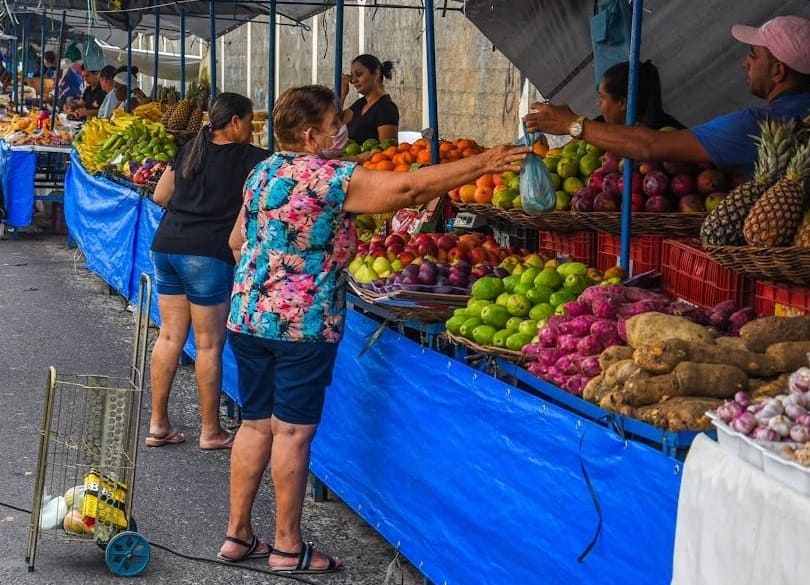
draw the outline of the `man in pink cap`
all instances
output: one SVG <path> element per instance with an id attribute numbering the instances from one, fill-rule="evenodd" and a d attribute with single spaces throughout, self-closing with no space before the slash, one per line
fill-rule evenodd
<path id="1" fill-rule="evenodd" d="M 759 122 L 765 118 L 776 119 L 803 118 L 810 114 L 810 20 L 797 16 L 778 16 L 758 28 L 740 25 L 732 27 L 732 35 L 739 41 L 751 46 L 744 62 L 748 86 L 752 94 L 768 101 L 764 106 L 743 109 L 716 118 L 691 129 L 663 133 L 639 126 L 618 126 L 587 120 L 571 111 L 568 107 L 536 103 L 525 119 L 528 132 L 540 131 L 559 135 L 570 134 L 618 155 L 636 160 L 666 160 L 696 162 L 712 162 L 720 168 L 734 168 L 746 178 L 752 178 L 757 154 L 756 143 L 751 137 L 759 135 Z"/>

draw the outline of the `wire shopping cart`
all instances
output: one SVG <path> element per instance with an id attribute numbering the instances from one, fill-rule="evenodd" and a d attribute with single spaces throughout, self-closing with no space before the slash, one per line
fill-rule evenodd
<path id="1" fill-rule="evenodd" d="M 151 552 L 148 541 L 137 533 L 137 526 L 132 515 L 132 508 L 148 337 L 149 318 L 152 295 L 150 277 L 141 274 L 134 327 L 134 343 L 129 379 L 97 375 L 58 374 L 55 368 L 49 367 L 41 427 L 41 433 L 26 560 L 29 572 L 34 570 L 39 538 L 50 538 L 71 541 L 94 542 L 105 551 L 105 560 L 111 571 L 120 576 L 137 576 L 150 564 Z"/>

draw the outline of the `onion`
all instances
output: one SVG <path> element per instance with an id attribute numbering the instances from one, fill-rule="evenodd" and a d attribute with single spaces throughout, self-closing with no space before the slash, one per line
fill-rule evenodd
<path id="1" fill-rule="evenodd" d="M 785 416 L 780 414 L 770 419 L 768 423 L 769 428 L 775 431 L 781 438 L 787 437 L 790 433 L 790 429 L 792 425 L 792 421 Z"/>
<path id="2" fill-rule="evenodd" d="M 755 439 L 769 441 L 777 441 L 779 437 L 776 432 L 769 428 L 760 426 L 755 429 L 753 436 Z"/>
<path id="3" fill-rule="evenodd" d="M 723 422 L 728 424 L 735 418 L 742 413 L 744 409 L 736 402 L 727 401 L 717 408 L 717 414 Z"/>
<path id="4" fill-rule="evenodd" d="M 788 404 L 785 409 L 785 413 L 787 417 L 794 421 L 796 421 L 799 416 L 808 414 L 807 410 L 801 406 L 793 404 Z"/>
<path id="5" fill-rule="evenodd" d="M 743 391 L 738 391 L 734 397 L 734 401 L 739 404 L 743 407 L 746 407 L 751 403 L 750 396 L 747 392 Z"/>
<path id="6" fill-rule="evenodd" d="M 766 401 L 761 410 L 757 414 L 757 418 L 769 419 L 777 415 L 780 415 L 784 413 L 784 405 L 778 400 L 773 398 Z"/>
<path id="7" fill-rule="evenodd" d="M 810 368 L 806 367 L 800 368 L 790 375 L 788 385 L 790 392 L 795 393 L 801 393 L 810 391 Z"/>
<path id="8" fill-rule="evenodd" d="M 804 408 L 806 408 L 808 404 L 806 395 L 799 393 L 790 393 L 784 402 L 785 406 L 795 405 Z"/>
<path id="9" fill-rule="evenodd" d="M 810 428 L 810 414 L 803 414 L 794 419 L 797 424 Z"/>
<path id="10" fill-rule="evenodd" d="M 792 441 L 803 443 L 810 441 L 810 428 L 797 424 L 790 428 L 789 435 Z"/>
<path id="11" fill-rule="evenodd" d="M 764 402 L 759 402 L 755 403 L 752 403 L 745 409 L 749 412 L 756 414 L 760 412 L 764 406 Z"/>
<path id="12" fill-rule="evenodd" d="M 746 435 L 750 435 L 757 425 L 757 421 L 753 414 L 744 411 L 733 419 L 730 426 L 735 430 Z"/>

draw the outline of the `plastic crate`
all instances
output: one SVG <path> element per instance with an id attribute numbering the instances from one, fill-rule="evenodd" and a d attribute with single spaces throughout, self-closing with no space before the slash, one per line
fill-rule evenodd
<path id="1" fill-rule="evenodd" d="M 488 225 L 492 229 L 494 237 L 500 246 L 507 248 L 523 249 L 534 252 L 538 251 L 538 231 L 534 229 L 515 224 L 505 219 L 494 217 L 488 219 Z"/>
<path id="2" fill-rule="evenodd" d="M 630 244 L 630 275 L 640 274 L 652 270 L 661 270 L 661 259 L 662 243 L 665 237 L 643 235 L 631 237 Z M 602 232 L 597 232 L 596 267 L 600 270 L 606 270 L 618 264 L 621 247 L 621 240 L 619 235 Z"/>
<path id="3" fill-rule="evenodd" d="M 668 239 L 663 241 L 662 250 L 661 284 L 664 291 L 674 296 L 706 309 L 710 308 L 723 301 L 732 300 L 740 307 L 749 306 L 751 299 L 751 282 L 742 275 L 713 261 L 704 250 L 698 240 L 674 240 Z"/>
<path id="4" fill-rule="evenodd" d="M 772 283 L 757 281 L 755 289 L 755 312 L 761 316 L 794 316 L 810 314 L 810 288 L 778 285 Z"/>
<path id="5" fill-rule="evenodd" d="M 594 265 L 595 260 L 596 242 L 596 238 L 594 232 L 586 231 L 567 233 L 559 233 L 555 232 L 541 231 L 539 234 L 539 240 L 538 244 L 540 252 L 545 254 L 554 256 L 561 255 L 568 256 L 571 260 L 581 262 L 590 266 Z"/>

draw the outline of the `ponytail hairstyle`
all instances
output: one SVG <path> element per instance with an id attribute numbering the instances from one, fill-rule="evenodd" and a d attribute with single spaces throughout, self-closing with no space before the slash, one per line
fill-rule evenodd
<path id="1" fill-rule="evenodd" d="M 232 121 L 233 117 L 243 118 L 253 111 L 253 104 L 247 97 L 234 93 L 227 92 L 221 94 L 213 101 L 209 110 L 209 122 L 203 125 L 195 137 L 187 144 L 182 157 L 178 165 L 180 176 L 187 180 L 200 173 L 203 169 L 208 149 L 208 145 L 211 141 L 214 131 L 223 129 Z"/>
<path id="2" fill-rule="evenodd" d="M 360 63 L 365 67 L 373 74 L 380 70 L 381 76 L 380 82 L 383 83 L 384 79 L 392 79 L 394 66 L 392 61 L 380 61 L 380 59 L 373 55 L 369 54 L 361 54 L 354 59 L 352 63 Z"/>
<path id="3" fill-rule="evenodd" d="M 663 109 L 660 78 L 658 69 L 648 60 L 640 64 L 638 81 L 637 106 L 637 120 L 650 127 L 657 128 L 660 124 L 664 115 Z M 629 81 L 629 63 L 625 61 L 617 64 L 606 70 L 603 75 L 604 89 L 616 100 L 623 99 L 627 102 Z"/>

